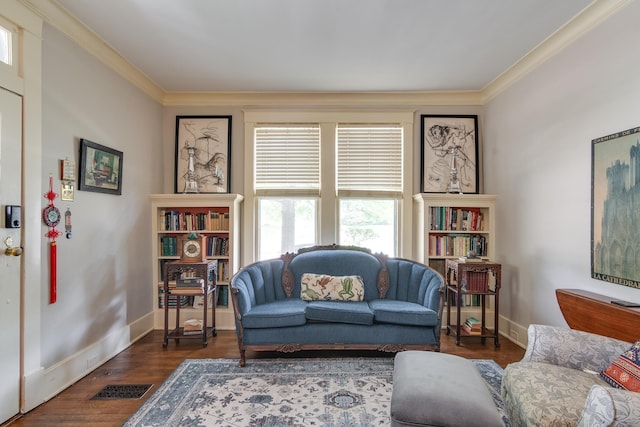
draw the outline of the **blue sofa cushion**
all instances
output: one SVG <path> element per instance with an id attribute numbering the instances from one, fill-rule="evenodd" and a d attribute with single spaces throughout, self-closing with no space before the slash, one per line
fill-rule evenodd
<path id="1" fill-rule="evenodd" d="M 304 325 L 306 323 L 305 310 L 308 302 L 297 299 L 285 299 L 274 302 L 257 305 L 251 308 L 248 312 L 243 315 L 243 326 L 246 328 L 264 328 L 283 327 Z"/>
<path id="2" fill-rule="evenodd" d="M 374 314 L 375 322 L 405 325 L 426 326 L 434 326 L 438 325 L 438 313 L 419 304 L 409 302 L 393 300 L 378 300 L 369 301 L 369 305 Z"/>
<path id="3" fill-rule="evenodd" d="M 307 304 L 306 311 L 306 318 L 310 320 L 343 323 L 367 325 L 373 325 L 374 315 L 366 301 L 359 302 L 323 301 L 312 301 Z"/>

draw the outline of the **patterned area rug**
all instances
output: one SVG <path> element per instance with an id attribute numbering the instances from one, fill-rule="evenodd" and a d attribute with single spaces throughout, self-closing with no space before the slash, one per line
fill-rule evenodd
<path id="1" fill-rule="evenodd" d="M 393 357 L 381 358 L 297 359 L 269 359 L 249 360 L 245 368 L 239 368 L 238 360 L 222 359 L 186 359 L 125 424 L 125 426 L 292 426 L 345 427 L 390 426 L 389 407 L 392 389 Z M 501 413 L 502 403 L 499 394 L 502 368 L 492 360 L 474 360 L 494 397 L 498 409 Z"/>

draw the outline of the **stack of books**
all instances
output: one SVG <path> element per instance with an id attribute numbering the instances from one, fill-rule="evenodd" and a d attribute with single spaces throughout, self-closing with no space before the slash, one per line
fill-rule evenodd
<path id="1" fill-rule="evenodd" d="M 178 295 L 199 295 L 204 293 L 205 289 L 205 283 L 204 279 L 196 277 L 188 277 L 186 278 L 178 278 L 176 281 L 176 286 L 171 292 Z"/>
<path id="2" fill-rule="evenodd" d="M 193 319 L 189 319 L 184 322 L 183 329 L 183 334 L 186 335 L 193 335 L 202 334 L 203 330 L 203 323 L 201 320 Z"/>
<path id="3" fill-rule="evenodd" d="M 474 257 L 460 256 L 462 257 L 458 257 L 458 262 L 467 263 L 478 262 L 482 262 L 486 261 L 482 258 L 478 257 Z"/>
<path id="4" fill-rule="evenodd" d="M 482 328 L 481 323 L 479 320 L 474 317 L 468 317 L 465 322 L 463 326 L 463 328 L 468 334 L 473 335 L 481 335 L 482 333 Z"/>

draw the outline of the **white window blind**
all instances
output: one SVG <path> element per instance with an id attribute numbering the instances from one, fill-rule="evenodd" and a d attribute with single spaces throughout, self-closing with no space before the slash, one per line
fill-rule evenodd
<path id="1" fill-rule="evenodd" d="M 320 129 L 318 125 L 256 125 L 255 130 L 255 190 L 314 190 L 315 195 L 319 192 L 320 184 Z"/>
<path id="2" fill-rule="evenodd" d="M 403 127 L 399 124 L 339 124 L 337 128 L 337 191 L 351 190 L 379 192 L 386 193 L 402 193 L 403 161 Z"/>

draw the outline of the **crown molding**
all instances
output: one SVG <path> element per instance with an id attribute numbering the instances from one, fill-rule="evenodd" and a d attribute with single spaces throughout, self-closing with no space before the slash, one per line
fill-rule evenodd
<path id="1" fill-rule="evenodd" d="M 36 15 L 62 32 L 87 51 L 159 103 L 161 103 L 165 94 L 164 90 L 155 83 L 137 68 L 130 63 L 115 50 L 53 0 L 19 0 L 23 5 L 33 11 Z"/>
<path id="2" fill-rule="evenodd" d="M 634 0 L 595 0 L 581 12 L 551 35 L 482 89 L 482 104 L 485 104 L 513 85 L 522 78 L 570 45 L 582 36 L 596 27 L 612 15 L 631 3 Z"/>
<path id="3" fill-rule="evenodd" d="M 304 106 L 337 106 L 344 105 L 375 106 L 394 106 L 455 105 L 481 105 L 481 93 L 476 91 L 463 91 L 459 92 L 167 92 L 163 102 L 165 106 L 238 106 L 243 107 L 273 105 Z"/>
<path id="4" fill-rule="evenodd" d="M 634 0 L 595 0 L 581 12 L 479 91 L 450 91 L 382 92 L 167 92 L 127 60 L 58 4 L 55 0 L 16 0 L 42 19 L 61 31 L 87 51 L 96 57 L 123 77 L 159 103 L 165 106 L 229 106 L 246 107 L 272 105 L 299 106 L 337 106 L 344 105 L 373 106 L 482 106 L 510 87 L 522 78 Z"/>

